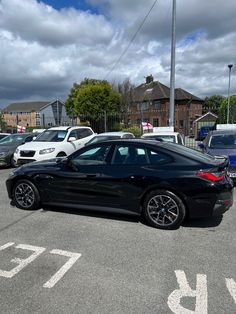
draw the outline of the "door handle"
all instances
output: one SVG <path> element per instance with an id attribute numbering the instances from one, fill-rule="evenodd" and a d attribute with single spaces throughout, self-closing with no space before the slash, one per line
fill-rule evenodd
<path id="1" fill-rule="evenodd" d="M 86 177 L 88 178 L 92 178 L 97 177 L 97 174 L 87 174 Z"/>

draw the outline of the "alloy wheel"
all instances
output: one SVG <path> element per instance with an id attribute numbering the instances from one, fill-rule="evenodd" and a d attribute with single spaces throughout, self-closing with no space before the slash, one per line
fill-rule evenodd
<path id="1" fill-rule="evenodd" d="M 159 225 L 162 226 L 169 226 L 174 224 L 179 217 L 179 207 L 176 202 L 173 198 L 167 195 L 156 195 L 150 199 L 147 205 L 147 212 L 150 218 L 154 223 Z"/>
<path id="2" fill-rule="evenodd" d="M 14 193 L 15 199 L 17 202 L 21 207 L 26 209 L 31 208 L 35 201 L 35 193 L 33 189 L 28 183 L 22 182 L 16 186 Z"/>

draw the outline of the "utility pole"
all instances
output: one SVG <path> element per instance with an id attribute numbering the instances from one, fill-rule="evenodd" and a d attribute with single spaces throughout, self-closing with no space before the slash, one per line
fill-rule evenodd
<path id="1" fill-rule="evenodd" d="M 170 85 L 170 94 L 169 113 L 169 126 L 174 127 L 175 123 L 174 124 L 175 120 L 174 116 L 175 112 L 175 55 L 176 35 L 176 0 L 173 0 L 172 15 L 172 31 L 171 50 L 171 66 Z"/>
<path id="2" fill-rule="evenodd" d="M 231 70 L 233 66 L 233 64 L 229 64 L 228 66 L 229 70 L 229 76 L 228 91 L 228 98 L 227 113 L 227 124 L 229 124 L 229 119 L 230 103 L 230 82 L 231 74 Z"/>

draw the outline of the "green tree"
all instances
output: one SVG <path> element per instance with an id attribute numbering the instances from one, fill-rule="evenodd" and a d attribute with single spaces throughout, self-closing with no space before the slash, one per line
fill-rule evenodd
<path id="1" fill-rule="evenodd" d="M 203 106 L 203 113 L 209 112 L 209 111 L 219 116 L 220 112 L 220 108 L 222 103 L 225 98 L 224 96 L 218 95 L 212 95 L 214 96 L 207 97 L 205 98 Z"/>
<path id="2" fill-rule="evenodd" d="M 78 116 L 81 121 L 89 121 L 92 127 L 98 132 L 100 132 L 104 130 L 106 123 L 107 129 L 110 129 L 109 125 L 112 123 L 116 123 L 119 122 L 119 119 L 114 119 L 114 115 L 120 113 L 120 95 L 118 92 L 114 91 L 111 84 L 104 80 L 98 80 L 85 78 L 80 84 L 74 84 L 66 101 L 67 113 L 71 116 Z"/>
<path id="3" fill-rule="evenodd" d="M 4 120 L 4 118 L 2 113 L 0 110 L 0 131 L 4 131 L 5 129 L 7 124 L 6 123 Z"/>
<path id="4" fill-rule="evenodd" d="M 236 95 L 231 95 L 233 96 L 230 96 L 229 116 L 229 123 L 236 123 Z M 225 98 L 222 102 L 220 108 L 219 119 L 219 123 L 227 123 L 227 116 L 228 102 L 228 98 Z"/>
<path id="5" fill-rule="evenodd" d="M 107 114 L 119 112 L 120 108 L 120 96 L 118 92 L 113 91 L 111 84 L 106 81 L 85 78 L 80 84 L 74 84 L 66 101 L 66 106 L 68 114 L 73 114 L 79 116 L 83 115 L 88 116 L 97 116 L 106 112 Z"/>

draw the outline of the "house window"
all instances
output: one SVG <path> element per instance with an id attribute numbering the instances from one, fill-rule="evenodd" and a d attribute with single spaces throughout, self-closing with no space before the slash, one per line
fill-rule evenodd
<path id="1" fill-rule="evenodd" d="M 153 118 L 153 127 L 158 127 L 159 125 L 159 118 Z"/>
<path id="2" fill-rule="evenodd" d="M 156 110 L 160 110 L 161 108 L 161 101 L 159 100 L 155 100 L 154 103 L 154 107 Z"/>

